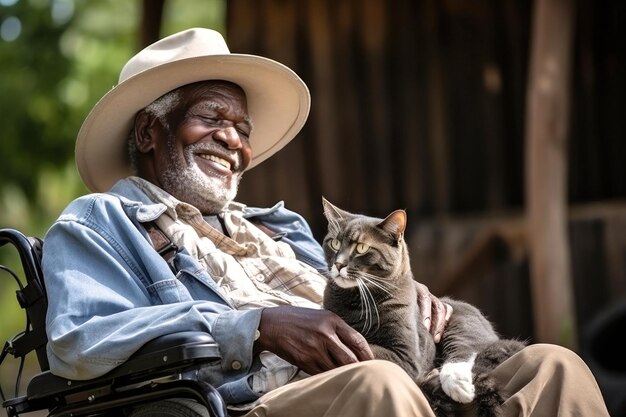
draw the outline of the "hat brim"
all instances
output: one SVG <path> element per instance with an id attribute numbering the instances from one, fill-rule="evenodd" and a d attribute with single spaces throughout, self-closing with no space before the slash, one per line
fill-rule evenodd
<path id="1" fill-rule="evenodd" d="M 85 120 L 78 134 L 75 151 L 77 169 L 84 183 L 93 192 L 105 192 L 118 180 L 132 174 L 127 151 L 127 141 L 136 113 L 164 94 L 184 85 L 205 80 L 226 80 L 238 84 L 246 94 L 248 110 L 254 126 L 250 139 L 253 156 L 248 169 L 252 168 L 273 155 L 295 137 L 306 121 L 310 108 L 310 96 L 307 86 L 292 70 L 276 61 L 259 56 L 242 54 L 228 54 L 197 57 L 180 60 L 149 69 L 129 78 L 113 88 L 98 101 Z"/>

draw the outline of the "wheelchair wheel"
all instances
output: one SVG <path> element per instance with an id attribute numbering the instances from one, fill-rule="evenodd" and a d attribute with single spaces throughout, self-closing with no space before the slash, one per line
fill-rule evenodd
<path id="1" fill-rule="evenodd" d="M 211 417 L 208 410 L 201 404 L 193 400 L 179 398 L 181 399 L 169 399 L 141 405 L 136 407 L 129 413 L 128 417 Z"/>

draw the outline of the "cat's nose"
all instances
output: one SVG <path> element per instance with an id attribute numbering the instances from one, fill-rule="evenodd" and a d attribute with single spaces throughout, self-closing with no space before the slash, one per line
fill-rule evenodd
<path id="1" fill-rule="evenodd" d="M 334 264 L 338 271 L 340 271 L 345 265 L 340 262 L 335 262 L 335 264 Z"/>

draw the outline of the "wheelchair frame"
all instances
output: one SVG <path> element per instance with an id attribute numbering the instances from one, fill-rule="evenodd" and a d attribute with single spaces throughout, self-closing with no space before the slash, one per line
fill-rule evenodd
<path id="1" fill-rule="evenodd" d="M 8 353 L 23 362 L 27 354 L 35 352 L 41 372 L 32 377 L 23 396 L 16 392 L 14 397 L 4 398 L 2 404 L 9 417 L 14 417 L 33 412 L 48 409 L 48 417 L 73 416 L 118 416 L 137 406 L 158 400 L 174 398 L 192 398 L 206 407 L 211 417 L 227 417 L 226 407 L 218 392 L 209 384 L 199 378 L 199 369 L 220 359 L 218 347 L 208 334 L 201 332 L 184 332 L 163 336 L 147 343 L 126 362 L 103 376 L 90 380 L 70 380 L 53 375 L 50 371 L 46 354 L 47 336 L 45 330 L 45 319 L 48 302 L 40 261 L 43 241 L 36 237 L 28 237 L 19 231 L 11 228 L 0 229 L 0 248 L 8 243 L 14 246 L 19 255 L 22 269 L 22 277 L 4 265 L 0 265 L 1 269 L 14 277 L 18 283 L 16 298 L 26 317 L 26 329 L 6 342 L 0 356 L 0 366 Z M 20 379 L 22 370 L 20 365 L 16 379 Z"/>

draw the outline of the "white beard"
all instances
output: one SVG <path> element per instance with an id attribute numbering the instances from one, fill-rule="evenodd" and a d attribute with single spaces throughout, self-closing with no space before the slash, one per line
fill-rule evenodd
<path id="1" fill-rule="evenodd" d="M 225 182 L 223 177 L 206 175 L 194 161 L 194 144 L 183 148 L 184 155 L 187 165 L 183 166 L 173 157 L 169 159 L 160 179 L 162 187 L 173 196 L 178 199 L 194 206 L 204 214 L 217 214 L 232 201 L 236 198 L 242 174 L 235 174 L 229 187 Z M 172 150 L 169 155 L 177 155 Z"/>

